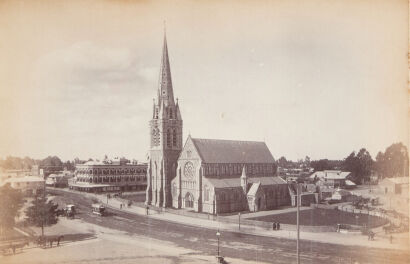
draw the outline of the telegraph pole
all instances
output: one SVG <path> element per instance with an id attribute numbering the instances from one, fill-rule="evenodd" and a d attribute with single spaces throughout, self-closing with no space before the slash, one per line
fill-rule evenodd
<path id="1" fill-rule="evenodd" d="M 45 218 L 44 220 L 45 216 L 45 204 L 42 207 L 42 227 L 41 225 L 42 229 L 42 237 L 44 237 L 44 224 Z M 45 177 L 44 179 L 43 195 L 43 199 L 44 203 L 45 203 L 45 199 L 47 197 L 45 196 L 46 190 Z"/>
<path id="2" fill-rule="evenodd" d="M 297 195 L 296 199 L 297 209 L 297 245 L 296 243 L 297 249 L 297 264 L 300 264 L 300 252 L 299 245 L 300 233 L 299 220 L 300 202 L 301 198 L 300 193 L 300 186 L 298 182 L 297 184 Z"/>

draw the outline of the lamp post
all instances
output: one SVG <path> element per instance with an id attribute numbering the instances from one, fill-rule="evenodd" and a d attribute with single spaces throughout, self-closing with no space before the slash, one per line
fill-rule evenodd
<path id="1" fill-rule="evenodd" d="M 297 264 L 301 263 L 300 262 L 300 252 L 299 243 L 300 235 L 299 218 L 300 218 L 299 213 L 300 209 L 301 195 L 300 184 L 297 184 L 297 195 L 296 199 L 297 209 Z"/>
<path id="2" fill-rule="evenodd" d="M 240 229 L 240 224 L 241 218 L 241 214 L 239 211 L 238 215 L 239 221 L 238 220 L 239 227 L 239 231 Z"/>
<path id="3" fill-rule="evenodd" d="M 219 229 L 216 234 L 217 238 L 217 246 L 218 244 L 217 251 L 217 256 L 219 259 L 220 254 L 219 247 L 219 240 L 220 234 Z"/>

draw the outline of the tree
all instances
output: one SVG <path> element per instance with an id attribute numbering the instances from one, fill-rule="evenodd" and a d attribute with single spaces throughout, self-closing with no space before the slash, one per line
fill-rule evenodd
<path id="1" fill-rule="evenodd" d="M 312 168 L 316 171 L 321 171 L 326 170 L 333 169 L 333 168 L 330 163 L 328 159 L 322 159 L 320 160 L 315 160 L 310 162 Z"/>
<path id="2" fill-rule="evenodd" d="M 43 232 L 44 226 L 48 226 L 51 225 L 56 224 L 58 220 L 56 211 L 58 206 L 51 201 L 47 201 L 46 197 L 42 196 L 36 196 L 30 207 L 26 209 L 26 214 L 28 223 L 41 227 L 42 227 L 42 234 Z"/>
<path id="3" fill-rule="evenodd" d="M 74 163 L 73 163 L 68 160 L 69 161 L 67 161 L 64 163 L 63 164 L 65 168 L 69 171 L 73 171 L 75 170 L 75 166 Z"/>
<path id="4" fill-rule="evenodd" d="M 278 162 L 278 166 L 282 168 L 287 168 L 288 164 L 288 162 L 284 156 L 283 156 L 279 158 Z"/>
<path id="5" fill-rule="evenodd" d="M 374 167 L 382 178 L 386 177 L 407 176 L 408 174 L 409 160 L 407 147 L 401 143 L 396 143 L 386 148 L 385 153 L 379 152 L 376 158 L 376 162 Z"/>
<path id="6" fill-rule="evenodd" d="M 40 165 L 43 167 L 62 167 L 62 161 L 56 156 L 48 156 L 48 157 L 42 160 Z"/>
<path id="7" fill-rule="evenodd" d="M 309 168 L 311 164 L 311 160 L 309 156 L 306 156 L 304 162 L 304 166 L 308 168 L 308 166 Z"/>
<path id="8" fill-rule="evenodd" d="M 0 235 L 2 235 L 5 231 L 10 229 L 14 227 L 15 222 L 15 218 L 18 214 L 18 212 L 21 208 L 24 202 L 22 196 L 21 192 L 12 188 L 10 184 L 6 184 L 0 188 Z"/>
<path id="9" fill-rule="evenodd" d="M 370 179 L 371 170 L 373 166 L 373 162 L 374 162 L 369 152 L 364 148 L 361 148 L 358 153 L 352 152 L 343 162 L 342 166 L 343 170 L 345 170 L 353 173 L 353 180 L 356 184 L 360 184 L 364 182 L 365 181 L 369 181 Z"/>

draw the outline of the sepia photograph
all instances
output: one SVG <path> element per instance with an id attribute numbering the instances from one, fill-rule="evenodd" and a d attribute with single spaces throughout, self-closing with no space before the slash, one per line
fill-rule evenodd
<path id="1" fill-rule="evenodd" d="M 403 264 L 410 263 L 409 208 L 409 127 L 410 115 L 409 2 L 405 0 L 210 0 L 206 1 L 182 0 L 0 0 L 0 264 L 51 264 L 84 263 L 93 264 L 130 263 L 175 264 L 183 263 L 276 264 Z"/>

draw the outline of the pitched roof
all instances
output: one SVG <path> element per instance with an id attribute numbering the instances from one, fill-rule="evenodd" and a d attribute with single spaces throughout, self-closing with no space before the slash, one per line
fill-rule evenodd
<path id="1" fill-rule="evenodd" d="M 204 163 L 274 163 L 274 159 L 268 148 L 264 142 L 248 141 L 223 140 L 213 139 L 207 139 L 191 138 Z"/>
<path id="2" fill-rule="evenodd" d="M 317 171 L 310 175 L 309 178 L 313 179 L 315 176 L 320 179 L 320 178 L 333 179 L 335 180 L 340 179 L 338 180 L 346 179 L 351 173 L 352 172 L 333 170 L 327 170 L 323 171 Z"/>
<path id="3" fill-rule="evenodd" d="M 241 187 L 241 185 L 240 178 L 229 178 L 221 179 L 209 178 L 205 178 L 216 188 L 228 188 Z M 287 184 L 287 182 L 279 177 L 248 177 L 248 183 L 254 183 L 258 182 L 262 185 Z"/>
<path id="4" fill-rule="evenodd" d="M 394 178 L 389 178 L 389 181 L 390 179 L 393 183 L 398 184 L 408 184 L 409 182 L 409 177 L 392 177 Z"/>
<path id="5" fill-rule="evenodd" d="M 253 183 L 247 194 L 248 195 L 255 196 L 261 184 L 260 182 L 256 182 L 258 183 Z"/>

